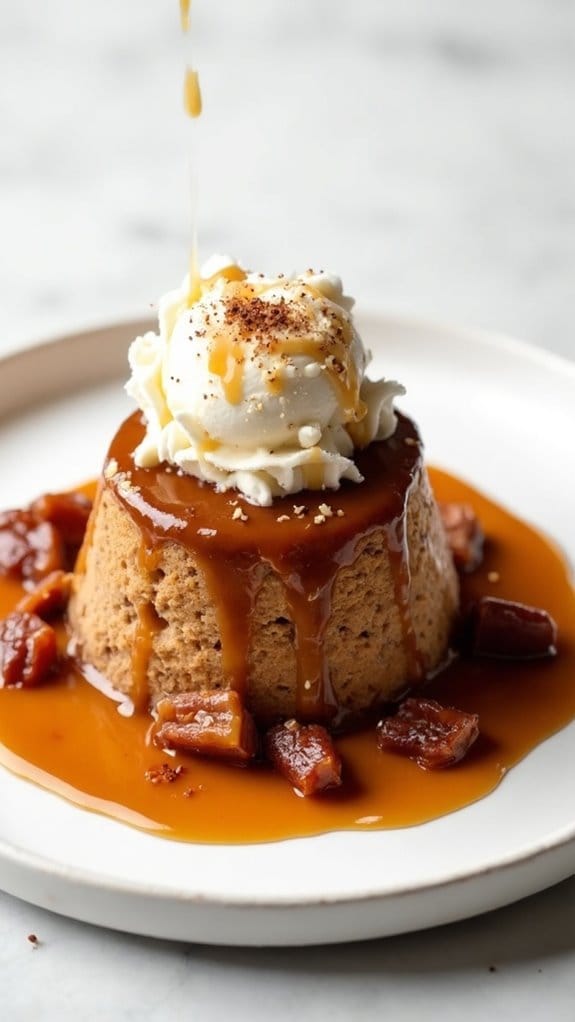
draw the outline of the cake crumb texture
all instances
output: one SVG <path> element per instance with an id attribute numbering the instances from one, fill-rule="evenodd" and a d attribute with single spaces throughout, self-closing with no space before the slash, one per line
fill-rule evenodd
<path id="1" fill-rule="evenodd" d="M 230 687 L 222 668 L 221 638 L 217 612 L 195 553 L 170 539 L 164 542 L 151 570 L 145 557 L 140 556 L 143 537 L 130 515 L 106 486 L 96 507 L 90 546 L 86 553 L 83 573 L 77 573 L 68 614 L 83 657 L 127 696 L 132 690 L 132 654 L 138 626 L 138 607 L 149 604 L 156 624 L 146 676 L 152 705 L 163 695 L 204 688 L 215 689 Z M 340 708 L 356 714 L 397 695 L 414 679 L 409 677 L 410 663 L 394 575 L 384 528 L 375 529 L 359 542 L 355 563 L 340 569 L 333 586 L 331 614 L 323 645 L 334 693 Z M 425 470 L 420 471 L 408 495 L 406 523 L 409 573 L 409 612 L 424 673 L 433 671 L 444 660 L 458 606 L 458 583 Z M 247 705 L 259 719 L 288 718 L 296 713 L 297 670 L 294 627 L 281 578 L 268 566 L 264 568 L 251 622 Z"/>

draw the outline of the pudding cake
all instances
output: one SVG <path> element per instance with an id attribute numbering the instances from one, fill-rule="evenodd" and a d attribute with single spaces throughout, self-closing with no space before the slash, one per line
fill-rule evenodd
<path id="1" fill-rule="evenodd" d="M 206 267 L 191 301 L 187 285 L 161 300 L 159 331 L 136 339 L 130 348 L 131 379 L 126 387 L 140 408 L 121 426 L 110 448 L 77 570 L 68 614 L 81 657 L 138 707 L 154 706 L 164 695 L 233 688 L 259 721 L 290 718 L 335 724 L 394 699 L 428 679 L 445 661 L 458 605 L 458 582 L 439 513 L 429 485 L 416 426 L 392 406 L 403 387 L 392 381 L 367 378 L 368 359 L 339 280 L 321 272 L 274 278 L 248 273 L 227 259 Z"/>

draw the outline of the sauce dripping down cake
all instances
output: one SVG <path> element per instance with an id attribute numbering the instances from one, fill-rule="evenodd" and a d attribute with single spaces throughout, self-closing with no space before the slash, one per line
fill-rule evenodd
<path id="1" fill-rule="evenodd" d="M 130 391 L 142 408 L 121 426 L 109 450 L 91 525 L 77 569 L 69 615 L 82 657 L 143 710 L 165 695 L 198 690 L 234 689 L 259 721 L 296 718 L 337 726 L 424 682 L 445 660 L 458 605 L 458 582 L 423 462 L 421 440 L 411 420 L 394 412 L 392 401 L 404 389 L 392 381 L 367 379 L 367 358 L 338 279 L 310 272 L 294 278 L 265 278 L 225 263 L 218 270 L 205 272 L 203 294 L 188 306 L 186 285 L 160 305 L 160 332 L 140 338 L 132 345 Z"/>
<path id="2" fill-rule="evenodd" d="M 70 608 L 70 619 L 84 658 L 143 709 L 167 692 L 234 687 L 259 719 L 295 716 L 308 720 L 337 722 L 342 716 L 361 713 L 426 680 L 444 662 L 459 599 L 456 575 L 423 463 L 419 439 L 411 421 L 401 415 L 393 438 L 370 446 L 357 461 L 366 481 L 358 488 L 351 482 L 332 495 L 311 491 L 275 501 L 272 507 L 256 507 L 160 466 L 151 470 L 134 467 L 131 455 L 144 432 L 137 412 L 122 425 L 111 447 Z"/>

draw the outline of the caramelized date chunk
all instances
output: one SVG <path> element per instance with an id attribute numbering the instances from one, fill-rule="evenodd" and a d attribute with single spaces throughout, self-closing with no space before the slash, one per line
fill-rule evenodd
<path id="1" fill-rule="evenodd" d="M 201 691 L 182 693 L 161 699 L 157 704 L 158 726 L 154 736 L 154 743 L 162 748 L 172 748 L 191 753 L 243 763 L 253 758 L 257 750 L 257 734 L 252 717 L 243 707 L 238 693 L 232 690 L 218 691 Z"/>
<path id="2" fill-rule="evenodd" d="M 265 740 L 266 754 L 276 770 L 286 778 L 292 786 L 305 796 L 317 794 L 328 788 L 340 786 L 341 782 L 341 762 L 330 735 L 324 727 L 312 724 L 303 726 L 293 719 L 272 728 L 267 734 Z"/>
<path id="3" fill-rule="evenodd" d="M 0 512 L 0 574 L 11 577 L 21 578 L 24 561 L 30 556 L 30 549 L 27 539 L 28 530 L 34 527 L 36 523 L 30 512 L 14 510 Z"/>
<path id="4" fill-rule="evenodd" d="M 38 498 L 31 506 L 32 513 L 40 520 L 50 522 L 59 532 L 66 546 L 74 548 L 80 546 L 83 540 L 92 505 L 91 501 L 81 493 L 71 492 L 69 493 L 48 493 Z"/>
<path id="5" fill-rule="evenodd" d="M 84 535 L 92 503 L 80 493 L 62 493 L 58 494 L 46 494 L 37 499 L 28 509 L 12 510 L 0 513 L 0 574 L 15 578 L 27 584 L 40 581 L 55 571 L 71 568 Z"/>
<path id="6" fill-rule="evenodd" d="M 456 568 L 462 572 L 469 573 L 477 569 L 481 563 L 483 556 L 484 536 L 479 521 L 472 508 L 466 504 L 452 502 L 438 504 L 442 521 Z"/>
<path id="7" fill-rule="evenodd" d="M 450 766 L 461 760 L 478 737 L 479 732 L 477 715 L 441 705 L 432 699 L 408 698 L 400 706 L 397 715 L 385 718 L 377 724 L 377 741 L 380 749 L 413 758 L 423 769 L 436 769 Z"/>
<path id="8" fill-rule="evenodd" d="M 34 614 L 13 612 L 0 625 L 0 686 L 34 687 L 43 682 L 57 662 L 57 648 L 56 635 L 53 629 Z"/>
<path id="9" fill-rule="evenodd" d="M 556 654 L 557 631 L 556 623 L 546 611 L 519 603 L 491 597 L 484 597 L 472 608 L 468 625 L 468 631 L 471 654 L 478 657 L 490 657 L 516 659 L 527 659 L 551 656 Z"/>
<path id="10" fill-rule="evenodd" d="M 37 582 L 54 571 L 64 568 L 64 548 L 60 535 L 52 523 L 38 520 L 30 510 L 13 510 L 0 513 L 0 574 L 21 580 Z"/>
<path id="11" fill-rule="evenodd" d="M 20 612 L 35 614 L 42 618 L 47 618 L 58 615 L 65 610 L 70 594 L 73 574 L 61 570 L 57 570 L 48 575 L 32 590 L 23 597 L 15 609 Z"/>

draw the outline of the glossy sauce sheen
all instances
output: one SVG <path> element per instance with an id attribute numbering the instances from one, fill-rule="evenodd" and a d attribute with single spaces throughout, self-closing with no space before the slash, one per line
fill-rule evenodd
<path id="1" fill-rule="evenodd" d="M 170 468 L 138 469 L 131 454 L 142 439 L 144 429 L 138 412 L 121 425 L 110 447 L 109 460 L 118 470 L 105 482 L 135 522 L 141 537 L 141 567 L 151 566 L 164 542 L 174 541 L 190 551 L 200 565 L 218 618 L 224 672 L 238 692 L 247 694 L 251 613 L 266 565 L 270 565 L 282 583 L 295 630 L 297 657 L 297 714 L 302 719 L 339 721 L 342 715 L 333 694 L 322 642 L 330 618 L 332 589 L 340 568 L 354 562 L 360 542 L 376 529 L 384 531 L 395 584 L 395 602 L 400 611 L 410 681 L 418 680 L 423 674 L 409 608 L 409 566 L 404 532 L 407 500 L 422 467 L 420 440 L 413 422 L 400 414 L 395 434 L 384 443 L 375 443 L 355 457 L 364 478 L 360 492 L 354 483 L 345 483 L 338 492 L 310 491 L 274 501 L 273 508 L 253 506 L 236 494 L 223 494 L 189 476 L 180 476 Z M 138 607 L 139 624 L 135 647 L 150 649 L 155 632 L 152 604 Z M 134 675 L 134 701 L 141 706 L 144 700 L 140 668 Z M 320 524 L 315 521 L 325 503 L 333 514 Z M 293 509 L 304 505 L 307 511 L 298 518 Z M 233 518 L 239 509 L 243 518 Z"/>
<path id="2" fill-rule="evenodd" d="M 469 502 L 477 511 L 489 539 L 485 562 L 475 575 L 464 581 L 464 600 L 488 593 L 545 607 L 556 618 L 559 628 L 558 656 L 553 660 L 513 664 L 493 661 L 455 662 L 426 688 L 427 695 L 479 714 L 481 735 L 468 757 L 454 768 L 440 772 L 425 772 L 409 761 L 377 750 L 373 727 L 337 740 L 344 761 L 344 788 L 315 799 L 299 799 L 285 782 L 265 767 L 241 769 L 183 756 L 168 757 L 146 743 L 150 720 L 144 713 L 125 719 L 118 714 L 116 704 L 91 687 L 74 668 L 67 669 L 52 683 L 34 691 L 0 690 L 0 761 L 10 769 L 81 806 L 169 838 L 194 841 L 242 843 L 287 838 L 344 829 L 373 829 L 414 825 L 456 810 L 491 792 L 508 769 L 539 743 L 575 718 L 575 597 L 566 564 L 555 547 L 531 528 L 459 480 L 435 469 L 430 474 L 437 499 Z M 145 771 L 166 761 L 184 766 L 184 773 L 172 784 L 153 785 L 145 779 Z M 22 593 L 18 585 L 0 579 L 0 615 L 10 612 Z M 487 580 L 491 571 L 500 574 L 497 583 Z"/>
<path id="3" fill-rule="evenodd" d="M 184 109 L 188 116 L 192 118 L 196 118 L 200 116 L 202 111 L 202 100 L 198 72 L 192 68 L 187 68 L 184 81 Z"/>

